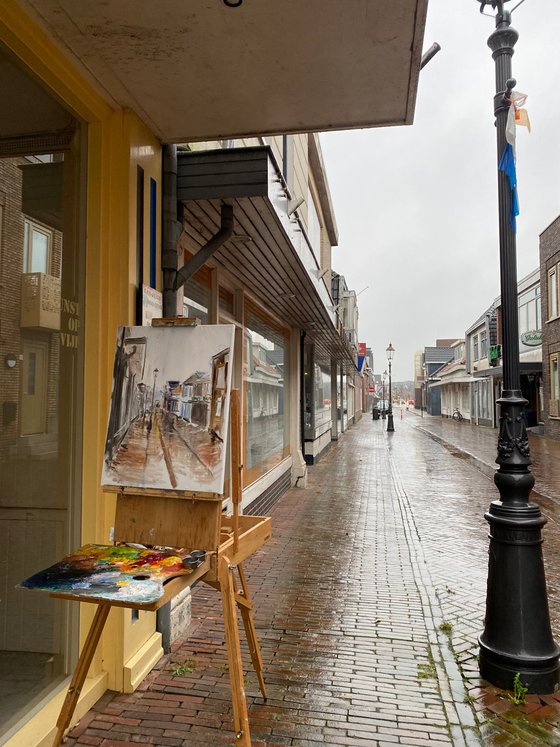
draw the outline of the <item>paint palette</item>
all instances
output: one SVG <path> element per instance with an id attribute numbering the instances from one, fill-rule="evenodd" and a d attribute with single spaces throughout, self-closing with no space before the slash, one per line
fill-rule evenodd
<path id="1" fill-rule="evenodd" d="M 21 583 L 20 587 L 73 598 L 81 598 L 85 601 L 107 601 L 124 604 L 149 604 L 155 602 L 164 595 L 164 583 L 179 576 L 191 575 L 204 561 L 204 551 L 196 551 L 158 550 L 141 546 L 119 545 L 98 545 L 90 544 L 80 548 L 52 566 L 35 574 Z"/>

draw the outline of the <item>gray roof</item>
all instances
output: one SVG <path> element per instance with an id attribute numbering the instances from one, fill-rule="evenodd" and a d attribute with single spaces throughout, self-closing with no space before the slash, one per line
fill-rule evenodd
<path id="1" fill-rule="evenodd" d="M 427 347 L 424 349 L 425 361 L 427 363 L 445 363 L 454 358 L 454 348 L 450 347 Z"/>

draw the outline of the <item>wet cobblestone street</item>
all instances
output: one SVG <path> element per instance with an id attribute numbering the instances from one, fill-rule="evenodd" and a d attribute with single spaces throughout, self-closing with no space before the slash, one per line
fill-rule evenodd
<path id="1" fill-rule="evenodd" d="M 340 438 L 318 465 L 310 468 L 307 489 L 290 489 L 273 508 L 273 539 L 246 563 L 269 693 L 268 701 L 261 699 L 245 643 L 243 649 L 253 747 L 282 745 L 366 747 L 468 745 L 515 745 L 560 744 L 558 699 L 530 697 L 519 707 L 477 677 L 476 640 L 482 629 L 485 601 L 488 542 L 484 513 L 497 493 L 492 481 L 456 445 L 444 446 L 424 431 L 429 424 L 408 411 L 395 417 L 395 434 L 385 432 L 386 421 L 365 418 Z M 133 695 L 107 693 L 71 732 L 68 744 L 123 747 L 141 743 L 179 747 L 233 744 L 230 696 L 220 601 L 216 592 L 202 585 L 193 592 L 193 622 L 189 636 L 162 660 Z M 544 531 L 552 614 L 556 637 L 560 632 L 559 600 L 556 588 L 560 560 L 553 547 L 560 547 L 559 524 L 551 520 Z M 480 447 L 491 464 L 490 441 Z"/>

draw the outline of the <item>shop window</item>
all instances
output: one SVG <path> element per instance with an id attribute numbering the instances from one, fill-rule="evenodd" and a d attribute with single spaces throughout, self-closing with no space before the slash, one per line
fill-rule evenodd
<path id="1" fill-rule="evenodd" d="M 288 358 L 288 339 L 285 331 L 269 319 L 255 306 L 249 302 L 246 305 L 246 322 L 244 338 L 243 364 L 245 395 L 246 452 L 244 477 L 246 486 L 275 466 L 289 454 L 289 416 L 287 370 Z"/>
<path id="2" fill-rule="evenodd" d="M 28 273 L 40 272 L 46 274 L 50 274 L 50 264 L 53 235 L 52 231 L 29 220 L 25 219 L 24 224 L 24 241 L 23 272 Z"/>
<path id="3" fill-rule="evenodd" d="M 483 380 L 485 381 L 481 381 L 479 391 L 479 415 L 482 419 L 489 420 L 491 416 L 489 404 L 489 390 L 490 384 L 488 380 Z"/>
<path id="4" fill-rule="evenodd" d="M 541 302 L 540 285 L 520 295 L 518 300 L 519 312 L 519 333 L 522 334 L 526 332 L 533 332 L 541 329 Z"/>
<path id="5" fill-rule="evenodd" d="M 234 298 L 233 293 L 221 286 L 219 290 L 219 308 L 220 318 L 230 319 L 233 318 L 234 310 Z"/>
<path id="6" fill-rule="evenodd" d="M 0 437 L 0 544 L 16 551 L 5 554 L 0 566 L 0 696 L 0 744 L 4 735 L 64 681 L 73 664 L 72 657 L 78 643 L 77 619 L 63 601 L 15 589 L 18 582 L 55 562 L 80 544 L 78 525 L 81 507 L 81 450 L 83 398 L 83 314 L 84 256 L 80 226 L 75 222 L 84 212 L 81 192 L 80 155 L 77 149 L 58 157 L 65 174 L 64 204 L 53 208 L 48 189 L 36 188 L 33 204 L 42 221 L 32 219 L 21 210 L 23 195 L 21 168 L 36 169 L 50 159 L 31 155 L 0 159 L 0 195 L 7 195 L 3 209 L 2 261 L 0 265 L 0 315 L 3 325 L 0 348 L 2 403 Z M 60 323 L 54 326 L 43 325 L 22 326 L 21 272 L 60 276 L 60 289 L 54 298 L 44 295 L 60 315 Z M 19 683 L 14 687 L 14 672 Z M 4 365 L 8 358 L 14 365 Z"/>
<path id="7" fill-rule="evenodd" d="M 210 271 L 206 268 L 202 268 L 192 277 L 187 280 L 183 287 L 183 316 L 199 318 L 202 324 L 209 324 L 209 313 L 211 294 L 211 286 Z"/>
<path id="8" fill-rule="evenodd" d="M 559 370 L 559 362 L 560 354 L 556 353 L 550 357 L 550 402 L 549 413 L 551 417 L 560 417 L 560 393 Z"/>
<path id="9" fill-rule="evenodd" d="M 558 268 L 554 267 L 548 271 L 548 316 L 550 320 L 558 317 L 559 304 L 558 295 L 559 288 L 558 287 Z"/>
<path id="10" fill-rule="evenodd" d="M 482 331 L 480 334 L 480 356 L 482 360 L 487 357 L 488 352 L 487 335 L 486 331 Z"/>
<path id="11" fill-rule="evenodd" d="M 331 379 L 330 370 L 314 362 L 312 358 L 312 348 L 309 347 L 306 353 L 305 378 L 305 394 L 304 435 L 306 439 L 314 440 L 331 428 Z"/>

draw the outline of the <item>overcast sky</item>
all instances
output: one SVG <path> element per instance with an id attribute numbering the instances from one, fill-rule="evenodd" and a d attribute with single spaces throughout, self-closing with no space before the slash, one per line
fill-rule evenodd
<path id="1" fill-rule="evenodd" d="M 349 287 L 360 293 L 359 339 L 372 347 L 376 374 L 386 369 L 385 349 L 391 341 L 396 350 L 393 367 L 395 381 L 413 378 L 413 353 L 440 338 L 460 337 L 499 294 L 496 140 L 493 115 L 494 63 L 486 40 L 494 28 L 494 19 L 479 14 L 479 3 L 474 0 L 429 0 L 424 51 L 436 40 L 443 48 L 421 72 L 413 126 L 332 133 L 320 135 L 339 233 L 339 246 L 333 250 L 333 269 L 345 276 Z M 560 27 L 560 0 L 525 0 L 513 13 L 513 25 L 520 34 L 513 59 L 513 74 L 517 81 L 516 90 L 526 93 L 532 133 L 517 127 L 517 169 L 520 206 L 517 241 L 519 279 L 538 267 L 539 234 L 560 214 L 560 57 L 557 46 Z M 520 0 L 510 0 L 506 7 L 513 9 Z"/>

